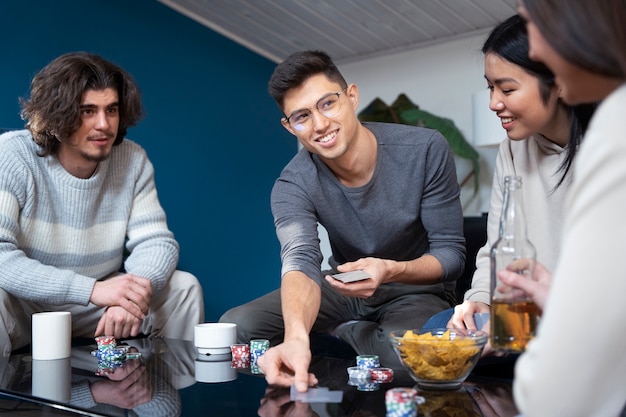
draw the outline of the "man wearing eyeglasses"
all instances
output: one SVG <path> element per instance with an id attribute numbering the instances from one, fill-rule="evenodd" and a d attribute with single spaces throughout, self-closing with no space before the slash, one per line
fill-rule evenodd
<path id="1" fill-rule="evenodd" d="M 269 91 L 283 113 L 282 124 L 304 147 L 285 167 L 272 189 L 271 202 L 277 234 L 281 244 L 282 276 L 280 289 L 227 312 L 220 320 L 238 323 L 238 339 L 242 342 L 255 338 L 266 338 L 279 343 L 260 357 L 257 363 L 271 385 L 295 385 L 300 392 L 317 383 L 316 377 L 308 372 L 311 359 L 309 332 L 327 331 L 348 342 L 358 354 L 377 354 L 383 367 L 396 367 L 399 362 L 388 339 L 389 331 L 421 327 L 432 314 L 454 305 L 454 286 L 464 267 L 465 253 L 462 212 L 454 161 L 445 137 L 433 130 L 396 124 L 360 123 L 356 114 L 360 94 L 356 85 L 347 83 L 328 55 L 319 51 L 296 52 L 277 66 L 269 82 Z M 318 222 L 327 229 L 332 250 L 331 271 L 321 271 L 322 256 L 318 237 Z M 364 270 L 371 278 L 346 283 L 335 279 L 328 274 Z"/>

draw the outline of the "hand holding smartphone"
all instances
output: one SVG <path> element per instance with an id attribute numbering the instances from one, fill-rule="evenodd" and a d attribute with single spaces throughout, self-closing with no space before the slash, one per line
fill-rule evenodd
<path id="1" fill-rule="evenodd" d="M 371 275 L 365 271 L 361 270 L 355 270 L 357 271 L 352 271 L 341 273 L 330 275 L 335 279 L 340 281 L 344 283 L 349 283 L 363 280 L 371 278 Z"/>

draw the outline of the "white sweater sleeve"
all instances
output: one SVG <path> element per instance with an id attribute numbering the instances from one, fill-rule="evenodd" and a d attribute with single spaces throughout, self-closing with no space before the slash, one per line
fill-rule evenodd
<path id="1" fill-rule="evenodd" d="M 566 213 L 562 236 L 562 251 L 553 279 L 551 290 L 537 335 L 517 362 L 515 371 L 514 394 L 517 405 L 525 417 L 546 416 L 588 417 L 617 416 L 626 403 L 626 277 L 626 216 L 626 134 L 619 122 L 623 117 L 626 100 L 626 87 L 622 87 L 605 100 L 596 112 L 578 156 L 571 193 L 566 202 Z"/>

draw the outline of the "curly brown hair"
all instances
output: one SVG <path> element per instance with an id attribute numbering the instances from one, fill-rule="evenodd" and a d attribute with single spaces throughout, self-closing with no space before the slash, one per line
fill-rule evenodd
<path id="1" fill-rule="evenodd" d="M 118 94 L 120 118 L 118 132 L 114 145 L 119 145 L 125 137 L 128 127 L 134 126 L 143 116 L 140 91 L 132 76 L 119 67 L 97 55 L 84 52 L 74 52 L 59 56 L 42 69 L 32 80 L 29 99 L 20 99 L 22 119 L 26 121 L 26 128 L 30 130 L 34 141 L 43 148 L 39 156 L 56 155 L 60 143 L 67 140 L 81 126 L 80 107 L 83 93 L 88 90 L 99 91 L 108 88 L 114 88 Z"/>

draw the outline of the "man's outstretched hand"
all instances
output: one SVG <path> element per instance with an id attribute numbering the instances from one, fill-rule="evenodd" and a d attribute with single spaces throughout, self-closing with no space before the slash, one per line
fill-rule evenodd
<path id="1" fill-rule="evenodd" d="M 308 340 L 288 340 L 281 344 L 269 349 L 258 359 L 258 366 L 265 375 L 268 384 L 285 387 L 295 384 L 296 389 L 300 392 L 306 392 L 308 387 L 316 385 L 318 381 L 314 374 L 307 372 L 311 361 L 311 353 Z"/>

